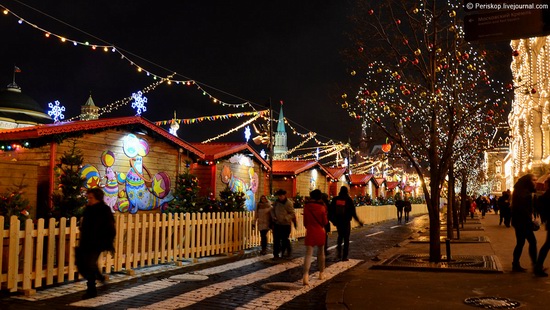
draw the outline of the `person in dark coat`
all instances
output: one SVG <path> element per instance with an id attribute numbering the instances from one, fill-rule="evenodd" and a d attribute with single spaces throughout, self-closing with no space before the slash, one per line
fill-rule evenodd
<path id="1" fill-rule="evenodd" d="M 404 203 L 405 222 L 406 223 L 408 223 L 410 219 L 410 213 L 412 210 L 412 206 L 410 201 L 408 197 L 406 195 Z"/>
<path id="2" fill-rule="evenodd" d="M 506 227 L 510 227 L 511 214 L 510 203 L 510 191 L 504 191 L 503 193 L 502 191 L 502 196 L 498 198 L 499 214 L 500 216 L 499 225 L 501 225 L 504 223 Z"/>
<path id="3" fill-rule="evenodd" d="M 80 274 L 87 280 L 87 288 L 86 293 L 82 298 L 91 298 L 97 296 L 96 284 L 96 280 L 104 282 L 105 278 L 99 270 L 97 262 L 99 257 L 102 252 L 107 251 L 114 253 L 114 239 L 116 234 L 115 221 L 111 208 L 106 205 L 103 200 L 104 196 L 104 192 L 99 188 L 92 188 L 87 191 L 88 202 L 81 217 L 79 246 L 75 249 L 76 261 L 76 265 Z"/>
<path id="4" fill-rule="evenodd" d="M 405 201 L 402 200 L 401 197 L 398 197 L 395 202 L 395 204 L 397 211 L 397 219 L 399 224 L 403 223 L 402 222 L 403 212 L 403 210 L 405 206 Z"/>
<path id="5" fill-rule="evenodd" d="M 329 220 L 336 226 L 338 234 L 337 241 L 337 258 L 347 262 L 348 258 L 349 246 L 349 241 L 351 230 L 351 221 L 353 217 L 362 227 L 363 223 L 357 216 L 355 205 L 348 192 L 348 188 L 346 186 L 342 186 L 338 195 L 332 199 L 329 209 Z M 343 254 L 342 251 L 342 241 L 343 243 Z"/>
<path id="6" fill-rule="evenodd" d="M 550 177 L 544 181 L 545 189 L 544 194 L 539 197 L 537 204 L 537 211 L 539 214 L 542 223 L 545 223 L 546 229 L 546 238 L 545 242 L 541 247 L 539 251 L 538 257 L 534 272 L 536 276 L 541 277 L 548 277 L 548 273 L 545 272 L 544 267 L 544 262 L 550 249 L 550 232 L 549 228 L 548 217 L 550 214 Z"/>
<path id="7" fill-rule="evenodd" d="M 325 245 L 324 250 L 325 256 L 327 256 L 329 252 L 328 249 L 328 236 L 331 230 L 331 226 L 330 221 L 327 221 L 327 223 L 325 226 L 325 235 L 326 233 L 325 241 Z M 327 212 L 328 212 L 328 208 L 330 204 L 330 200 L 328 194 L 324 193 L 322 195 L 322 199 L 325 204 L 327 208 Z"/>
<path id="8" fill-rule="evenodd" d="M 536 238 L 532 229 L 532 224 L 534 213 L 534 205 L 536 196 L 533 194 L 536 192 L 535 185 L 536 178 L 531 174 L 527 174 L 523 176 L 515 183 L 512 198 L 511 211 L 512 209 L 512 221 L 511 223 L 515 230 L 516 240 L 516 245 L 513 252 L 513 257 L 512 270 L 516 272 L 526 272 L 525 268 L 521 267 L 520 263 L 520 259 L 526 239 L 529 243 L 529 253 L 533 266 L 536 266 L 537 258 L 537 243 Z"/>

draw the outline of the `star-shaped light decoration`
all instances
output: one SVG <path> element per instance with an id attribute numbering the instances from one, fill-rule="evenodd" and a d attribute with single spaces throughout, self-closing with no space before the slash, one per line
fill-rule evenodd
<path id="1" fill-rule="evenodd" d="M 56 123 L 63 119 L 64 119 L 63 111 L 64 113 L 65 111 L 65 107 L 60 105 L 60 102 L 56 100 L 54 103 L 48 103 L 48 107 L 51 109 L 47 112 L 49 116 L 53 117 L 54 122 Z"/>
<path id="2" fill-rule="evenodd" d="M 132 93 L 132 97 L 134 101 L 132 103 L 132 108 L 136 109 L 136 115 L 141 115 L 141 113 L 147 111 L 145 104 L 147 103 L 147 98 L 142 95 L 144 94 L 140 91 L 136 92 L 138 93 Z"/>
<path id="3" fill-rule="evenodd" d="M 267 155 L 264 149 L 263 148 L 260 152 L 260 156 L 264 159 L 265 159 Z"/>

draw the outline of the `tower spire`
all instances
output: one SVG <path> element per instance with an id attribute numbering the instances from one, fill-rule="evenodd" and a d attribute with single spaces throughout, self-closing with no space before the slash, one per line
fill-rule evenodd
<path id="1" fill-rule="evenodd" d="M 274 150 L 273 159 L 286 159 L 287 157 L 286 153 L 288 152 L 287 141 L 287 134 L 285 128 L 284 116 L 283 111 L 283 102 L 281 101 L 281 105 L 279 115 L 277 127 L 277 131 L 275 133 L 275 142 L 273 152 Z"/>

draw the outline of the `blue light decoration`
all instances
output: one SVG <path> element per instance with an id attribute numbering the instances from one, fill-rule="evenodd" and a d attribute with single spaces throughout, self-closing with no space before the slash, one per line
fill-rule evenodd
<path id="1" fill-rule="evenodd" d="M 316 154 L 315 152 L 316 161 L 319 161 L 319 148 L 316 148 Z"/>
<path id="2" fill-rule="evenodd" d="M 147 111 L 145 104 L 147 103 L 147 98 L 142 95 L 144 94 L 140 91 L 136 92 L 138 93 L 132 93 L 132 97 L 134 101 L 132 103 L 131 107 L 136 110 L 137 115 L 141 115 L 141 113 Z"/>
<path id="3" fill-rule="evenodd" d="M 248 142 L 251 136 L 251 133 L 250 126 L 247 126 L 244 131 L 244 135 L 245 135 L 246 142 Z"/>
<path id="4" fill-rule="evenodd" d="M 49 116 L 53 117 L 54 122 L 56 123 L 65 118 L 63 114 L 64 111 L 65 113 L 65 107 L 60 105 L 60 103 L 57 99 L 54 103 L 48 103 L 48 107 L 51 109 L 47 112 Z"/>
<path id="5" fill-rule="evenodd" d="M 260 152 L 260 156 L 264 159 L 265 159 L 267 155 L 264 149 L 263 148 Z"/>

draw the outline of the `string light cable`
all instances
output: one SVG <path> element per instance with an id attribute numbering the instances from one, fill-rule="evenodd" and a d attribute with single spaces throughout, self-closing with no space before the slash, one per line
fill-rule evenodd
<path id="1" fill-rule="evenodd" d="M 122 59 L 128 61 L 131 66 L 135 67 L 138 73 L 145 72 L 147 76 L 151 76 L 154 80 L 161 79 L 166 79 L 167 84 L 195 85 L 199 91 L 210 98 L 213 102 L 229 107 L 241 108 L 247 106 L 255 110 L 255 107 L 262 107 L 263 105 L 257 104 L 204 83 L 195 80 L 178 73 L 159 64 L 144 58 L 136 54 L 124 49 L 59 19 L 44 12 L 17 0 L 12 0 L 36 12 L 64 25 L 99 41 L 102 44 L 94 44 L 87 41 L 83 41 L 69 38 L 39 26 L 27 20 L 20 15 L 7 8 L 6 6 L 0 4 L 4 15 L 12 15 L 17 18 L 19 24 L 26 24 L 44 33 L 47 38 L 53 37 L 58 38 L 62 43 L 69 42 L 76 46 L 83 46 L 92 48 L 92 50 L 102 50 L 106 52 L 111 51 L 119 54 Z M 169 78 L 156 74 L 149 70 L 139 65 L 127 55 L 131 55 L 132 57 L 157 67 L 168 72 L 174 72 Z M 207 90 L 207 88 L 227 95 L 243 101 L 239 103 L 231 103 L 218 99 Z M 176 75 L 184 79 L 173 79 Z"/>
<path id="2" fill-rule="evenodd" d="M 12 0 L 36 12 L 79 32 L 84 34 L 102 43 L 100 44 L 93 44 L 87 41 L 78 40 L 66 37 L 55 32 L 50 31 L 27 20 L 18 14 L 12 11 L 0 3 L 4 15 L 12 15 L 17 18 L 19 24 L 26 24 L 44 33 L 45 37 L 53 37 L 57 38 L 62 42 L 69 42 L 76 46 L 83 46 L 92 48 L 92 50 L 102 50 L 106 52 L 110 51 L 118 53 L 122 59 L 127 61 L 139 72 L 145 72 L 147 76 L 152 76 L 156 82 L 141 90 L 143 94 L 153 90 L 159 85 L 163 83 L 170 85 L 173 83 L 191 86 L 193 85 L 206 96 L 215 103 L 225 106 L 240 108 L 248 106 L 256 111 L 255 107 L 264 107 L 264 105 L 258 104 L 229 93 L 209 85 L 190 78 L 178 73 L 163 66 L 113 44 L 44 12 L 17 0 Z M 329 145 L 334 143 L 332 139 L 311 131 L 297 123 L 285 118 L 285 123 L 292 129 L 294 133 L 302 137 L 308 137 L 320 145 Z M 118 100 L 100 109 L 100 115 L 113 111 L 129 103 L 133 97 L 127 97 L 123 99 Z M 155 73 L 139 65 L 127 55 L 172 73 L 165 77 Z M 207 89 L 214 90 L 218 92 L 243 101 L 239 103 L 229 103 L 219 99 L 210 93 Z M 310 132 L 306 134 L 299 133 L 290 122 Z M 319 141 L 316 137 L 321 137 L 330 140 L 327 142 Z M 65 121 L 71 121 L 76 119 L 80 116 L 75 116 Z M 174 79 L 174 76 L 182 77 L 183 79 Z M 264 113 L 259 114 L 263 117 Z"/>

